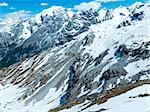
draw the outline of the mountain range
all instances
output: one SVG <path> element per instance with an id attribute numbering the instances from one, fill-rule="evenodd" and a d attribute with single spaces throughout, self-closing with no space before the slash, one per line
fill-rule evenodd
<path id="1" fill-rule="evenodd" d="M 29 19 L 8 21 L 0 20 L 0 112 L 79 112 L 149 112 L 150 86 L 150 20 L 150 3 L 145 3 L 137 2 L 128 7 L 120 7 L 113 9 L 106 9 L 79 11 L 75 12 L 69 9 L 59 6 L 54 6 L 39 13 Z"/>

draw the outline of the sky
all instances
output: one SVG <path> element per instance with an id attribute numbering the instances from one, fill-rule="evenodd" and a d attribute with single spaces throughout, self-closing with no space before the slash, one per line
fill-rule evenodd
<path id="1" fill-rule="evenodd" d="M 12 13 L 13 15 L 16 12 L 20 14 L 30 15 L 38 13 L 44 9 L 46 9 L 52 6 L 62 6 L 68 8 L 70 8 L 74 10 L 82 10 L 90 8 L 96 9 L 100 7 L 103 8 L 114 8 L 120 6 L 125 6 L 130 5 L 137 1 L 138 2 L 144 2 L 147 0 L 0 0 L 0 18 L 1 18 L 7 15 L 7 16 Z"/>

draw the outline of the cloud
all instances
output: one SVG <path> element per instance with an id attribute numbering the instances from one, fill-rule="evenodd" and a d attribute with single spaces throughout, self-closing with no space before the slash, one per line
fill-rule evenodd
<path id="1" fill-rule="evenodd" d="M 101 4 L 101 3 L 96 1 L 93 1 L 89 2 L 84 2 L 78 5 L 75 5 L 74 8 L 76 10 L 90 10 L 92 8 L 94 10 L 96 10 L 100 8 Z"/>
<path id="2" fill-rule="evenodd" d="M 49 4 L 47 3 L 42 3 L 39 5 L 43 6 L 47 6 Z"/>
<path id="3" fill-rule="evenodd" d="M 21 10 L 20 11 L 16 11 L 12 13 L 9 13 L 3 16 L 3 20 L 6 22 L 13 22 L 23 20 L 25 20 L 29 18 L 33 15 L 31 11 Z"/>
<path id="4" fill-rule="evenodd" d="M 7 7 L 8 5 L 9 4 L 5 2 L 1 2 L 3 3 L 0 3 L 0 7 Z"/>
<path id="5" fill-rule="evenodd" d="M 93 0 L 95 1 L 87 2 L 82 2 L 81 4 L 77 5 L 75 5 L 73 9 L 78 10 L 88 10 L 92 9 L 96 10 L 100 8 L 101 7 L 101 3 L 113 2 L 120 1 L 125 1 L 123 0 Z"/>
<path id="6" fill-rule="evenodd" d="M 96 0 L 97 2 L 101 2 L 105 3 L 110 2 L 123 1 L 125 0 Z"/>
<path id="7" fill-rule="evenodd" d="M 17 9 L 15 7 L 10 7 L 9 9 L 13 10 Z"/>

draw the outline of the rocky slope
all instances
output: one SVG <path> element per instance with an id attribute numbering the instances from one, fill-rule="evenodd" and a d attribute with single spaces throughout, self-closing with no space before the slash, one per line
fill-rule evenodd
<path id="1" fill-rule="evenodd" d="M 6 28 L 11 30 L 4 31 L 4 26 L 0 30 L 0 77 L 2 86 L 0 88 L 0 111 L 5 112 L 17 112 L 15 111 L 24 112 L 48 112 L 58 111 L 73 112 L 82 111 L 89 112 L 87 111 L 126 112 L 132 111 L 141 112 L 144 108 L 143 112 L 148 112 L 149 110 L 147 101 L 145 99 L 150 97 L 150 91 L 148 90 L 150 82 L 150 29 L 149 31 L 150 24 L 149 20 L 150 16 L 150 3 L 136 3 L 129 7 L 122 7 L 111 10 L 88 11 L 76 12 L 76 13 L 62 7 L 54 7 L 45 10 L 28 20 L 13 24 Z M 139 105 L 134 108 L 130 106 L 132 104 Z"/>

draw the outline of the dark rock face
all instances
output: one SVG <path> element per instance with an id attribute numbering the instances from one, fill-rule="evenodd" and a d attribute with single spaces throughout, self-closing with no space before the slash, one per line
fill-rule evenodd
<path id="1" fill-rule="evenodd" d="M 116 27 L 119 28 L 129 26 L 131 25 L 131 21 L 130 23 L 129 20 L 127 20 L 123 22 Z"/>
<path id="2" fill-rule="evenodd" d="M 138 13 L 131 12 L 133 13 L 128 16 L 131 18 L 129 18 L 118 25 L 117 28 L 126 27 L 132 25 L 132 21 L 133 22 L 141 21 L 144 17 L 144 11 L 142 11 Z"/>
<path id="3" fill-rule="evenodd" d="M 139 20 L 139 21 L 143 19 L 144 15 L 144 11 L 142 11 L 138 13 L 133 13 L 132 17 L 131 15 L 130 18 L 131 16 L 131 21 Z"/>

